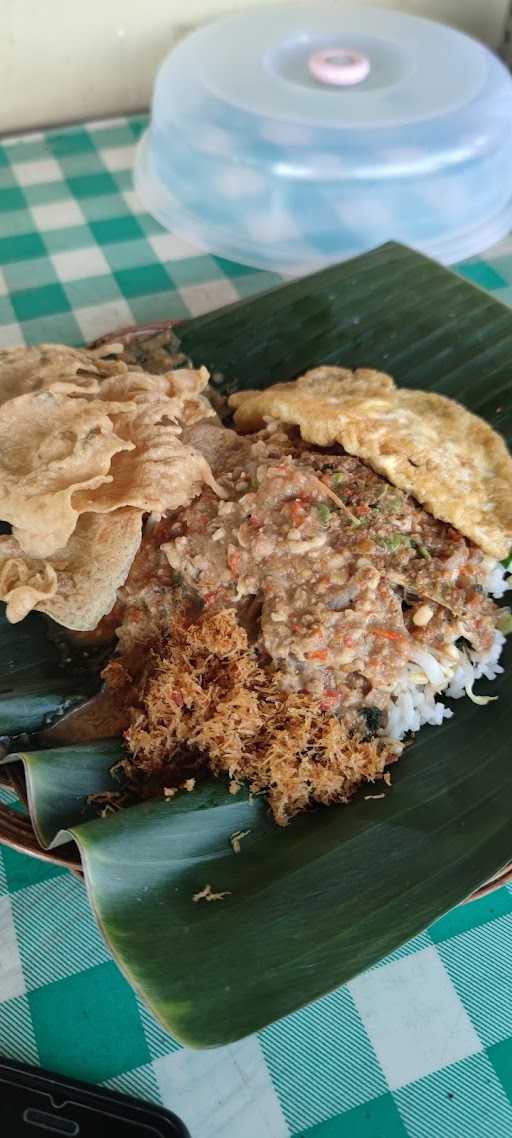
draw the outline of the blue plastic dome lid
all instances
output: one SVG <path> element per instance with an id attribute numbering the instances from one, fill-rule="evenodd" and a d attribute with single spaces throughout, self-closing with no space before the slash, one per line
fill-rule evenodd
<path id="1" fill-rule="evenodd" d="M 135 184 L 145 206 L 163 225 L 203 249 L 246 264 L 294 275 L 352 256 L 389 239 L 401 241 L 447 264 L 477 253 L 507 233 L 512 219 L 512 78 L 500 60 L 482 44 L 446 26 L 389 9 L 336 7 L 322 3 L 254 9 L 200 28 L 179 44 L 164 61 L 156 80 L 150 126 L 140 142 L 136 163 Z"/>

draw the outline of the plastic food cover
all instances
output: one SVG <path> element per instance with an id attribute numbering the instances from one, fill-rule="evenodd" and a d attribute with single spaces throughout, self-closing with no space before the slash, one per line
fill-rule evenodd
<path id="1" fill-rule="evenodd" d="M 512 79 L 503 63 L 485 46 L 448 26 L 387 9 L 338 7 L 322 4 L 253 9 L 202 27 L 180 43 L 165 59 L 156 80 L 150 126 L 139 144 L 135 175 L 137 190 L 147 208 L 164 226 L 202 248 L 242 263 L 293 275 L 356 255 L 391 238 L 412 246 L 447 264 L 475 254 L 507 233 L 512 219 Z"/>

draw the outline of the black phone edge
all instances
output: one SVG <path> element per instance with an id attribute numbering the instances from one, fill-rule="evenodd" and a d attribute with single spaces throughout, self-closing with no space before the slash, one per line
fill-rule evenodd
<path id="1" fill-rule="evenodd" d="M 71 1104 L 75 1101 L 80 1105 L 87 1106 L 105 1115 L 116 1114 L 118 1119 L 149 1125 L 166 1124 L 167 1132 L 170 1124 L 174 1126 L 174 1135 L 168 1134 L 167 1138 L 192 1138 L 183 1121 L 173 1112 L 162 1106 L 138 1100 L 129 1095 L 61 1075 L 42 1068 L 36 1068 L 15 1060 L 0 1057 L 0 1082 L 9 1083 L 18 1087 L 36 1090 L 41 1093 L 64 1095 Z"/>

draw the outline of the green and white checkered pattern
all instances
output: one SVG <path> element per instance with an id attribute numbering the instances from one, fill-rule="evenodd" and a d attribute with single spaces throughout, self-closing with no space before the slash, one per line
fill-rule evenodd
<path id="1" fill-rule="evenodd" d="M 83 885 L 69 873 L 3 848 L 0 854 L 0 1053 L 166 1104 L 184 1117 L 194 1138 L 411 1138 L 512 1138 L 512 891 L 508 889 L 451 913 L 384 962 L 340 990 L 239 1044 L 199 1054 L 182 1048 L 157 1025 L 114 965 L 90 914 Z M 146 120 L 136 117 L 5 141 L 0 148 L 0 347 L 52 339 L 76 344 L 135 321 L 192 315 L 268 287 L 278 278 L 197 253 L 179 238 L 164 232 L 141 208 L 131 187 L 133 148 Z M 505 241 L 485 257 L 463 265 L 463 275 L 512 304 L 512 241 Z"/>

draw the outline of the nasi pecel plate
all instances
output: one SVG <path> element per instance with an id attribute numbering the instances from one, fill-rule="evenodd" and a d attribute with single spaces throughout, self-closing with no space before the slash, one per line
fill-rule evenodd
<path id="1" fill-rule="evenodd" d="M 362 792 L 349 807 L 331 807 L 298 817 L 284 830 L 273 825 L 261 800 L 229 795 L 222 782 L 210 782 L 172 801 L 150 801 L 98 820 L 88 803 L 89 795 L 108 792 L 120 744 L 114 741 L 42 751 L 30 744 L 19 750 L 23 768 L 9 756 L 6 771 L 25 773 L 31 821 L 39 842 L 57 858 L 78 847 L 93 909 L 117 963 L 162 1023 L 181 1040 L 197 1048 L 223 1044 L 252 1032 L 329 991 L 380 960 L 500 871 L 512 858 L 512 677 L 509 645 L 504 654 L 505 673 L 492 685 L 498 701 L 483 707 L 459 700 L 454 717 L 440 727 L 422 730 L 395 770 L 392 789 L 376 802 Z M 374 368 L 392 375 L 398 385 L 453 396 L 512 441 L 512 313 L 497 301 L 422 256 L 391 243 L 354 260 L 187 323 L 180 328 L 181 346 L 196 366 L 205 364 L 227 392 L 270 385 L 324 364 Z M 2 624 L 0 731 L 4 736 L 37 729 L 46 718 L 89 691 L 91 677 L 61 668 L 57 647 L 47 639 L 43 617 L 32 615 L 19 625 Z M 228 893 L 222 904 L 192 904 L 192 898 L 209 884 Z M 230 837 L 246 830 L 239 856 L 234 856 Z M 0 837 L 9 838 L 5 812 L 0 821 Z"/>

